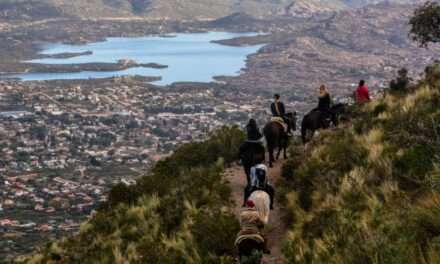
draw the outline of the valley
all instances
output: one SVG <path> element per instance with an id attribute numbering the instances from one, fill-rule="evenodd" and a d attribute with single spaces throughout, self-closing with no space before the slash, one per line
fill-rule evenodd
<path id="1" fill-rule="evenodd" d="M 50 43 L 81 45 L 104 41 L 108 38 L 135 38 L 149 36 L 167 36 L 186 33 L 229 32 L 237 33 L 258 32 L 257 36 L 241 36 L 214 41 L 224 46 L 248 47 L 260 46 L 248 56 L 239 74 L 235 76 L 216 76 L 212 82 L 176 82 L 163 86 L 154 85 L 160 76 L 127 76 L 88 80 L 49 80 L 24 82 L 17 79 L 0 80 L 0 162 L 0 184 L 6 191 L 0 192 L 0 246 L 0 259 L 11 259 L 44 244 L 46 240 L 78 232 L 79 226 L 104 200 L 112 185 L 122 181 L 130 184 L 162 157 L 168 156 L 179 144 L 203 140 L 209 132 L 224 125 L 236 125 L 243 127 L 249 118 L 255 118 L 261 127 L 268 119 L 268 107 L 274 93 L 281 93 L 289 111 L 297 111 L 300 116 L 316 106 L 318 85 L 327 84 L 335 102 L 348 100 L 360 79 L 365 79 L 373 92 L 385 88 L 401 67 L 407 67 L 411 77 L 418 80 L 423 68 L 436 60 L 440 47 L 433 44 L 429 49 L 421 48 L 409 40 L 407 21 L 418 1 L 352 1 L 344 0 L 322 1 L 314 0 L 286 1 L 234 1 L 198 0 L 186 5 L 174 0 L 146 1 L 99 0 L 83 1 L 20 1 L 0 0 L 0 72 L 1 76 L 24 73 L 55 73 L 72 74 L 82 71 L 100 72 L 126 70 L 137 67 L 162 68 L 169 66 L 153 60 L 144 63 L 136 61 L 128 64 L 94 62 L 57 65 L 49 64 L 32 64 L 24 61 L 51 57 L 64 59 L 94 55 L 89 52 L 67 52 L 49 56 L 41 56 L 42 45 Z"/>

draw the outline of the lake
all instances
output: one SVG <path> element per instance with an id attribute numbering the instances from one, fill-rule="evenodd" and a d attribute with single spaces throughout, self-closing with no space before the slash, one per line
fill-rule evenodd
<path id="1" fill-rule="evenodd" d="M 97 62 L 114 63 L 121 59 L 131 59 L 139 63 L 148 63 L 153 62 L 168 66 L 168 68 L 160 69 L 137 67 L 119 71 L 99 72 L 88 71 L 72 73 L 28 73 L 11 76 L 20 78 L 25 81 L 37 80 L 74 79 L 105 78 L 115 76 L 131 75 L 154 76 L 159 76 L 163 79 L 154 83 L 160 85 L 166 85 L 176 82 L 207 82 L 212 81 L 214 76 L 224 75 L 231 76 L 237 76 L 246 63 L 246 57 L 250 54 L 257 52 L 262 45 L 240 47 L 228 46 L 211 42 L 217 40 L 229 39 L 244 36 L 252 36 L 257 34 L 250 33 L 207 32 L 208 33 L 175 34 L 171 37 L 152 36 L 133 38 L 109 38 L 105 41 L 83 45 L 49 44 L 43 46 L 42 54 L 78 53 L 92 50 L 93 54 L 61 59 L 48 58 L 33 60 L 29 62 L 48 64 L 75 64 Z"/>

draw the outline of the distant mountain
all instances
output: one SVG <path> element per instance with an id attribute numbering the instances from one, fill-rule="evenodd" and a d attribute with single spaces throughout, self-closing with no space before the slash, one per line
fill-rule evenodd
<path id="1" fill-rule="evenodd" d="M 156 19 L 191 20 L 200 19 L 216 19 L 236 13 L 245 13 L 257 18 L 265 18 L 273 16 L 308 16 L 317 12 L 335 11 L 361 7 L 370 4 L 385 3 L 401 4 L 418 3 L 423 0 L 307 0 L 192 0 L 188 1 L 174 0 L 63 0 L 0 0 L 0 20 L 31 19 L 41 19 L 65 16 L 88 18 L 117 17 L 125 17 L 138 16 Z"/>
<path id="2" fill-rule="evenodd" d="M 369 5 L 386 3 L 387 4 L 417 4 L 423 2 L 423 0 L 296 0 L 291 2 L 284 10 L 286 15 L 299 16 L 309 16 L 312 14 L 320 12 L 331 12 L 363 7 Z"/>

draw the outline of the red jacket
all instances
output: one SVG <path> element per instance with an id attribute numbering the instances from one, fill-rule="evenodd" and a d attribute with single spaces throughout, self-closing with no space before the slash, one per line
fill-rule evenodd
<path id="1" fill-rule="evenodd" d="M 359 86 L 356 91 L 356 101 L 360 103 L 366 102 L 370 101 L 369 90 L 367 86 L 365 85 L 363 86 Z"/>

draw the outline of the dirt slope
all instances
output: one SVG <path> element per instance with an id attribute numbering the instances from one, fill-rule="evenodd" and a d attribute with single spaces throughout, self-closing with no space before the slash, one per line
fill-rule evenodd
<path id="1" fill-rule="evenodd" d="M 265 255 L 262 263 L 269 264 L 278 264 L 283 263 L 281 249 L 283 239 L 287 229 L 282 220 L 281 221 L 282 212 L 282 208 L 280 208 L 280 204 L 275 200 L 275 209 L 271 213 L 268 226 L 266 228 L 266 236 L 268 239 L 269 247 L 271 251 L 271 255 Z M 246 184 L 246 177 L 242 167 L 240 166 L 234 166 L 226 171 L 227 178 L 230 182 L 233 194 L 233 198 L 236 204 L 235 211 L 238 218 L 240 210 L 243 201 L 243 191 Z M 276 184 L 278 179 L 281 175 L 282 160 L 275 163 L 273 168 L 269 169 L 269 176 L 276 189 Z"/>

